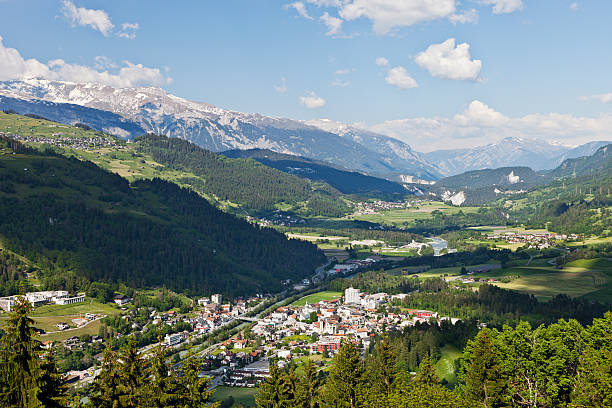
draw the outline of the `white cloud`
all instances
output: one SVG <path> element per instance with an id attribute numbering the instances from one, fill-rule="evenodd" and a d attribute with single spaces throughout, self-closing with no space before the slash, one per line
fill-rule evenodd
<path id="1" fill-rule="evenodd" d="M 493 5 L 493 14 L 500 14 L 511 13 L 515 11 L 522 10 L 523 6 L 522 0 L 480 0 L 480 4 L 487 5 Z"/>
<path id="2" fill-rule="evenodd" d="M 466 43 L 458 44 L 455 48 L 455 39 L 451 38 L 440 44 L 432 44 L 424 51 L 420 53 L 415 57 L 415 61 L 418 65 L 427 70 L 432 76 L 456 80 L 476 80 L 481 71 L 482 61 L 471 59 L 469 50 L 470 46 Z"/>
<path id="3" fill-rule="evenodd" d="M 388 59 L 387 59 L 383 57 L 378 57 L 376 60 L 376 64 L 379 66 L 387 66 L 389 63 Z"/>
<path id="4" fill-rule="evenodd" d="M 398 87 L 404 89 L 408 89 L 417 87 L 418 85 L 414 79 L 409 75 L 404 67 L 399 66 L 390 69 L 385 79 L 387 83 Z"/>
<path id="5" fill-rule="evenodd" d="M 322 98 L 317 95 L 313 92 L 307 92 L 306 95 L 299 97 L 299 102 L 304 106 L 310 109 L 320 108 L 326 105 L 326 101 Z"/>
<path id="6" fill-rule="evenodd" d="M 148 85 L 161 86 L 171 83 L 172 79 L 166 76 L 157 68 L 151 68 L 124 60 L 120 68 L 105 57 L 96 57 L 96 64 L 100 70 L 86 66 L 68 63 L 61 59 L 53 60 L 45 64 L 35 59 L 25 60 L 16 49 L 4 47 L 0 36 L 0 80 L 9 80 L 36 77 L 52 80 L 59 80 L 82 83 L 83 82 L 104 84 L 116 87 L 146 86 Z M 109 61 L 118 68 L 112 72 L 107 69 L 113 68 L 108 65 Z M 101 68 L 102 64 L 107 64 L 105 68 Z"/>
<path id="7" fill-rule="evenodd" d="M 114 27 L 108 14 L 103 10 L 97 10 L 78 7 L 72 2 L 68 0 L 63 0 L 62 5 L 63 3 L 62 11 L 65 17 L 66 17 L 74 24 L 82 26 L 87 26 L 102 33 L 104 36 L 108 36 L 112 31 Z"/>
<path id="8" fill-rule="evenodd" d="M 597 100 L 604 103 L 612 103 L 612 93 L 607 93 L 605 94 L 600 94 L 585 96 L 580 97 L 580 99 L 584 101 L 591 100 Z"/>
<path id="9" fill-rule="evenodd" d="M 476 100 L 471 102 L 464 111 L 451 117 L 414 117 L 388 121 L 369 127 L 374 131 L 392 136 L 416 146 L 422 151 L 478 146 L 493 142 L 505 137 L 539 138 L 547 140 L 563 140 L 573 144 L 596 140 L 608 140 L 612 126 L 612 114 L 604 114 L 597 117 L 581 117 L 568 114 L 552 113 L 545 114 L 535 113 L 517 117 L 510 117 L 498 112 L 480 101 Z"/>
<path id="10" fill-rule="evenodd" d="M 333 81 L 331 85 L 335 87 L 346 87 L 350 85 L 350 81 L 342 81 L 338 79 L 337 79 Z"/>
<path id="11" fill-rule="evenodd" d="M 386 34 L 395 27 L 410 26 L 420 23 L 443 18 L 449 17 L 455 13 L 456 9 L 456 0 L 353 0 L 343 2 L 340 6 L 339 16 L 346 20 L 354 20 L 360 18 L 367 18 L 372 21 L 374 32 L 380 35 Z"/>
<path id="12" fill-rule="evenodd" d="M 308 13 L 305 6 L 303 2 L 299 1 L 293 3 L 285 5 L 283 9 L 287 10 L 291 8 L 295 9 L 298 14 L 303 17 L 310 20 L 315 20 Z"/>
<path id="13" fill-rule="evenodd" d="M 281 81 L 281 85 L 275 85 L 274 88 L 276 92 L 283 94 L 287 92 L 288 90 L 287 86 L 286 85 L 286 81 L 285 77 L 282 77 Z"/>
<path id="14" fill-rule="evenodd" d="M 330 16 L 328 12 L 325 12 L 319 19 L 324 22 L 328 30 L 326 33 L 327 36 L 337 36 L 342 35 L 342 28 L 343 20 L 336 17 Z"/>
<path id="15" fill-rule="evenodd" d="M 470 9 L 461 13 L 457 13 L 449 16 L 449 20 L 454 24 L 460 23 L 464 24 L 471 23 L 477 23 L 479 19 L 478 11 L 474 9 Z"/>
<path id="16" fill-rule="evenodd" d="M 96 56 L 94 60 L 95 60 L 95 62 L 94 67 L 99 70 L 102 70 L 118 68 L 118 66 L 114 61 L 109 58 L 105 56 Z"/>
<path id="17" fill-rule="evenodd" d="M 350 69 L 339 69 L 341 70 L 337 70 L 333 73 L 336 75 L 347 75 L 349 74 L 354 70 Z"/>
<path id="18" fill-rule="evenodd" d="M 117 35 L 122 38 L 130 39 L 134 39 L 136 36 L 135 31 L 139 29 L 139 24 L 137 23 L 123 23 L 122 26 L 122 31 L 120 31 Z"/>
<path id="19" fill-rule="evenodd" d="M 568 7 L 572 10 L 575 11 L 579 10 L 579 4 L 577 2 L 575 2 L 573 3 Z"/>

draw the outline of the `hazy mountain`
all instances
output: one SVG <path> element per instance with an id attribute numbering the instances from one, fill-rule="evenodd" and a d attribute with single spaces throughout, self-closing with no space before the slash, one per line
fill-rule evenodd
<path id="1" fill-rule="evenodd" d="M 438 169 L 424 158 L 421 153 L 415 151 L 407 144 L 397 139 L 339 122 L 328 119 L 320 119 L 303 122 L 309 125 L 319 128 L 360 144 L 390 159 L 394 162 L 400 162 L 412 170 L 411 175 L 428 180 L 437 179 L 440 175 Z"/>
<path id="2" fill-rule="evenodd" d="M 592 141 L 579 146 L 566 152 L 557 159 L 558 163 L 556 164 L 560 165 L 567 159 L 577 158 L 587 156 L 591 156 L 601 147 L 612 143 L 612 141 Z"/>
<path id="3" fill-rule="evenodd" d="M 407 146 L 400 142 L 392 142 L 386 137 L 378 135 L 376 140 L 368 140 L 369 134 L 362 133 L 360 138 L 346 134 L 341 135 L 298 121 L 230 111 L 205 103 L 190 101 L 170 94 L 157 87 L 135 88 L 115 88 L 105 85 L 83 84 L 37 79 L 0 82 L 0 109 L 13 109 L 20 113 L 35 113 L 63 123 L 81 122 L 124 138 L 132 138 L 144 132 L 151 132 L 186 139 L 212 151 L 260 148 L 313 158 L 337 164 L 347 168 L 380 175 L 408 174 L 430 179 L 436 177 L 435 168 L 423 161 Z M 86 110 L 82 107 L 91 108 L 97 111 Z"/>
<path id="4" fill-rule="evenodd" d="M 570 150 L 570 147 L 535 139 L 513 138 L 505 138 L 498 142 L 484 146 L 467 149 L 441 150 L 423 154 L 425 159 L 438 167 L 441 173 L 445 175 L 455 175 L 468 171 L 504 167 L 528 166 L 536 170 L 550 169 L 557 166 L 559 157 Z"/>

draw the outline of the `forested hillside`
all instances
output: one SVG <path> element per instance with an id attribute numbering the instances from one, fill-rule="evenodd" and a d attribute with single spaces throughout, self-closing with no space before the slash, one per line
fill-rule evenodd
<path id="1" fill-rule="evenodd" d="M 134 287 L 159 286 L 164 285 L 175 290 L 199 293 L 218 291 L 230 294 L 238 294 L 277 290 L 282 279 L 299 279 L 309 275 L 326 258 L 312 245 L 301 241 L 289 240 L 282 234 L 269 229 L 261 229 L 215 208 L 197 194 L 160 179 L 134 181 L 132 185 L 119 176 L 101 169 L 92 163 L 64 157 L 50 152 L 39 153 L 3 136 L 0 143 L 0 236 L 5 248 L 20 254 L 44 267 L 43 282 L 48 285 L 81 287 L 91 281 L 121 282 Z"/>
<path id="2" fill-rule="evenodd" d="M 178 181 L 191 185 L 195 189 L 215 196 L 222 200 L 227 200 L 256 209 L 274 209 L 275 204 L 284 202 L 294 205 L 314 197 L 338 197 L 339 193 L 327 185 L 323 185 L 314 191 L 315 187 L 307 181 L 265 166 L 253 160 L 243 160 L 229 159 L 206 150 L 185 140 L 155 135 L 146 135 L 136 139 L 137 150 L 142 153 L 151 155 L 155 161 L 172 169 L 194 174 L 202 179 L 185 176 Z"/>
<path id="3" fill-rule="evenodd" d="M 401 184 L 388 180 L 370 176 L 336 167 L 330 164 L 298 156 L 278 153 L 269 150 L 259 149 L 250 149 L 248 150 L 233 150 L 222 152 L 223 156 L 234 158 L 251 158 L 269 167 L 307 179 L 325 182 L 345 194 L 369 194 L 382 193 L 404 195 L 408 192 Z"/>
<path id="4" fill-rule="evenodd" d="M 601 147 L 593 156 L 567 160 L 558 168 L 552 171 L 551 175 L 558 179 L 546 185 L 537 187 L 524 194 L 509 197 L 513 200 L 503 200 L 498 204 L 507 208 L 511 218 L 536 225 L 544 225 L 546 222 L 551 230 L 560 232 L 605 235 L 612 233 L 612 158 L 610 145 Z"/>

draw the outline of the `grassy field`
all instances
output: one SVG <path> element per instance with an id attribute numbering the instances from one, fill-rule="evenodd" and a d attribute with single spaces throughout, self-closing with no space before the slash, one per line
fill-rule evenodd
<path id="1" fill-rule="evenodd" d="M 91 298 L 86 298 L 85 302 L 78 303 L 67 305 L 57 305 L 51 304 L 38 307 L 33 310 L 32 316 L 37 317 L 60 316 L 76 316 L 87 313 L 114 314 L 119 312 L 119 308 L 114 305 L 100 303 L 96 300 Z"/>
<path id="2" fill-rule="evenodd" d="M 514 280 L 508 283 L 494 283 L 500 287 L 530 293 L 535 295 L 541 299 L 549 299 L 558 294 L 566 294 L 573 297 L 579 297 L 598 290 L 609 282 L 608 276 L 604 272 L 589 271 L 578 273 L 570 273 L 562 272 L 546 274 L 536 274 L 522 277 Z"/>
<path id="3" fill-rule="evenodd" d="M 342 296 L 342 292 L 325 291 L 321 291 L 323 292 L 318 292 L 304 297 L 296 301 L 291 304 L 293 306 L 304 306 L 307 301 L 310 305 L 318 302 L 322 300 L 329 300 L 336 299 Z"/>
<path id="4" fill-rule="evenodd" d="M 431 217 L 431 213 L 437 210 L 448 215 L 455 214 L 461 211 L 465 213 L 473 213 L 478 211 L 478 207 L 458 207 L 450 206 L 440 202 L 431 202 L 417 207 L 405 209 L 396 209 L 387 211 L 383 211 L 377 214 L 368 214 L 351 216 L 352 219 L 396 226 L 402 226 L 413 225 L 417 219 L 427 219 Z"/>
<path id="5" fill-rule="evenodd" d="M 455 361 L 461 356 L 461 352 L 455 347 L 451 345 L 444 345 L 441 350 L 441 357 L 435 366 L 437 375 L 442 379 L 445 379 L 450 385 L 456 384 L 457 380 L 455 370 Z"/>
<path id="6" fill-rule="evenodd" d="M 80 336 L 86 334 L 93 335 L 98 334 L 101 323 L 97 321 L 92 322 L 85 326 L 77 329 L 72 322 L 73 318 L 83 316 L 87 313 L 112 315 L 119 313 L 119 308 L 114 305 L 100 303 L 96 300 L 88 297 L 85 302 L 68 305 L 46 305 L 34 308 L 32 313 L 32 317 L 35 322 L 37 327 L 48 332 L 53 332 L 58 331 L 56 324 L 62 322 L 67 324 L 75 330 L 66 330 L 66 331 L 42 335 L 39 339 L 43 341 L 51 340 L 56 341 L 62 341 L 73 336 Z M 6 313 L 0 319 L 0 326 L 6 318 Z"/>
<path id="7" fill-rule="evenodd" d="M 256 389 L 252 388 L 230 387 L 224 386 L 220 386 L 215 388 L 215 392 L 213 398 L 216 401 L 221 401 L 229 397 L 233 397 L 235 402 L 243 405 L 246 407 L 255 407 L 255 397 Z"/>

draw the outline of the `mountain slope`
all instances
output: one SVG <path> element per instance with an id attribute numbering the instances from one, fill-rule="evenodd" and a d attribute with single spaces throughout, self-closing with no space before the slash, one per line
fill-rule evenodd
<path id="1" fill-rule="evenodd" d="M 612 144 L 608 144 L 597 149 L 595 153 L 589 156 L 586 156 L 575 158 L 565 160 L 560 166 L 550 172 L 551 175 L 556 178 L 587 176 L 593 176 L 600 177 L 608 174 L 612 169 Z"/>
<path id="2" fill-rule="evenodd" d="M 406 194 L 407 190 L 399 183 L 337 168 L 329 164 L 302 157 L 278 153 L 267 150 L 257 149 L 249 150 L 232 150 L 220 153 L 229 158 L 251 158 L 265 165 L 296 176 L 312 180 L 325 182 L 344 194 L 373 194 L 377 193 Z"/>
<path id="3" fill-rule="evenodd" d="M 436 186 L 452 188 L 473 189 L 488 187 L 511 188 L 515 190 L 527 188 L 543 183 L 548 179 L 527 167 L 503 167 L 501 168 L 469 171 L 461 174 L 444 178 L 436 182 Z"/>
<path id="4" fill-rule="evenodd" d="M 334 163 L 350 169 L 381 175 L 404 174 L 418 175 L 429 174 L 432 166 L 426 165 L 427 170 L 422 170 L 419 164 L 398 156 L 372 150 L 372 142 L 366 146 L 348 138 L 296 121 L 235 112 L 221 109 L 209 104 L 189 101 L 167 93 L 159 88 L 114 88 L 102 85 L 82 84 L 34 79 L 19 81 L 5 81 L 0 83 L 0 109 L 13 109 L 20 113 L 36 113 L 64 123 L 83 122 L 96 129 L 104 129 L 123 138 L 132 138 L 145 132 L 160 134 L 189 140 L 202 147 L 215 152 L 233 149 L 263 148 L 285 153 L 303 156 Z M 125 127 L 115 122 L 116 132 L 111 132 L 107 112 L 113 112 L 125 121 Z M 89 110 L 85 117 L 74 105 L 95 109 L 100 112 L 98 117 Z"/>
<path id="5" fill-rule="evenodd" d="M 593 155 L 601 147 L 607 145 L 612 144 L 612 141 L 592 141 L 579 146 L 575 148 L 568 151 L 558 158 L 557 159 L 557 166 L 561 165 L 566 159 L 576 158 Z"/>
<path id="6" fill-rule="evenodd" d="M 535 170 L 551 169 L 557 166 L 557 158 L 569 150 L 569 147 L 549 143 L 545 141 L 517 138 L 505 138 L 499 142 L 479 147 L 469 149 L 447 150 L 435 151 L 423 154 L 424 158 L 438 167 L 445 176 L 460 174 L 467 171 L 491 168 L 526 166 L 531 167 Z"/>
<path id="7" fill-rule="evenodd" d="M 366 130 L 327 119 L 305 121 L 306 125 L 307 124 L 341 136 L 342 137 L 360 144 L 371 150 L 383 155 L 395 163 L 401 162 L 408 169 L 410 169 L 410 174 L 419 178 L 427 180 L 434 180 L 440 177 L 440 171 L 433 165 L 423 158 L 421 154 L 415 151 L 407 144 L 397 139 Z"/>
<path id="8" fill-rule="evenodd" d="M 312 245 L 301 241 L 289 240 L 282 234 L 272 230 L 259 228 L 217 209 L 195 193 L 158 179 L 137 181 L 131 184 L 119 176 L 103 170 L 91 163 L 47 153 L 39 153 L 0 135 L 0 239 L 6 248 L 46 267 L 43 282 L 56 285 L 68 281 L 95 281 L 122 282 L 131 286 L 166 286 L 172 289 L 194 293 L 208 293 L 218 291 L 234 295 L 281 289 L 280 281 L 284 279 L 297 280 L 309 275 L 326 258 Z"/>

